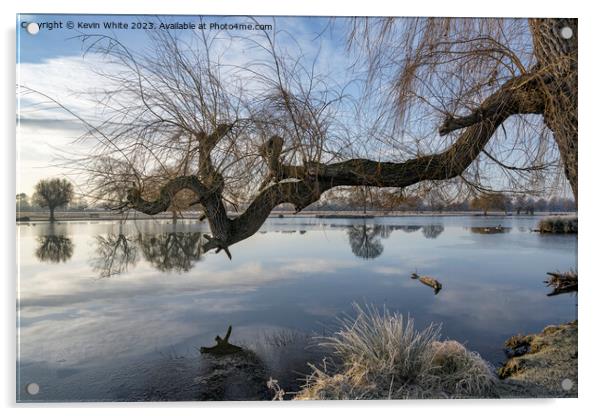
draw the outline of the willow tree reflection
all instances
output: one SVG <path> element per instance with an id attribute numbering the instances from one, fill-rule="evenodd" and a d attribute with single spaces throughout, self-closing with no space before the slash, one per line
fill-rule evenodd
<path id="1" fill-rule="evenodd" d="M 74 246 L 70 238 L 61 233 L 57 232 L 53 224 L 49 227 L 47 235 L 37 236 L 38 247 L 35 252 L 35 255 L 40 261 L 45 262 L 54 263 L 67 262 L 73 255 Z"/>
<path id="2" fill-rule="evenodd" d="M 202 259 L 202 246 L 203 240 L 201 232 L 177 232 L 174 227 L 171 232 L 152 234 L 140 233 L 130 235 L 122 232 L 121 227 L 119 233 L 95 236 L 96 247 L 95 251 L 96 255 L 90 262 L 93 269 L 102 277 L 111 277 L 128 271 L 128 268 L 136 265 L 140 259 L 140 255 L 155 268 L 160 271 L 170 271 L 185 272 L 190 270 L 196 262 Z"/>
<path id="3" fill-rule="evenodd" d="M 366 259 L 372 259 L 381 255 L 384 249 L 380 239 L 381 237 L 388 238 L 390 232 L 380 225 L 367 226 L 365 223 L 361 225 L 354 225 L 349 228 L 347 232 L 352 252 L 358 257 Z"/>
<path id="4" fill-rule="evenodd" d="M 421 229 L 423 227 L 420 225 L 401 225 L 403 226 L 398 226 L 397 229 L 399 229 L 407 233 L 412 233 L 417 231 Z"/>
<path id="5" fill-rule="evenodd" d="M 100 235 L 96 236 L 96 252 L 97 256 L 91 260 L 92 268 L 99 273 L 101 277 L 109 277 L 126 272 L 129 266 L 133 266 L 137 263 L 139 258 L 135 238 L 124 234 L 120 232 L 119 234 L 109 234 L 105 237 Z"/>
<path id="6" fill-rule="evenodd" d="M 436 239 L 444 230 L 445 229 L 443 225 L 439 224 L 430 224 L 428 225 L 424 225 L 422 228 L 422 232 L 425 238 L 430 239 Z"/>
<path id="7" fill-rule="evenodd" d="M 188 271 L 193 267 L 196 262 L 202 260 L 202 251 L 203 238 L 201 232 L 173 232 L 151 235 L 147 234 L 139 236 L 138 241 L 144 257 L 150 264 L 160 271 L 178 271 L 176 272 Z"/>

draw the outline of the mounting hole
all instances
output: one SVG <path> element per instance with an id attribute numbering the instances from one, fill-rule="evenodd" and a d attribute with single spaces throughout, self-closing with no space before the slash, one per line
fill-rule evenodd
<path id="1" fill-rule="evenodd" d="M 32 35 L 36 35 L 39 32 L 40 28 L 38 24 L 34 22 L 31 22 L 27 24 L 26 29 L 28 33 Z"/>
<path id="2" fill-rule="evenodd" d="M 573 36 L 573 31 L 570 27 L 566 26 L 562 28 L 561 27 L 560 33 L 561 37 L 568 40 L 569 38 L 570 40 Z"/>
<path id="3" fill-rule="evenodd" d="M 36 383 L 30 383 L 26 385 L 26 390 L 29 395 L 36 395 L 38 394 L 40 390 L 40 386 Z"/>
<path id="4" fill-rule="evenodd" d="M 568 391 L 572 390 L 572 389 L 574 385 L 573 381 L 570 379 L 566 378 L 561 382 L 561 386 L 563 390 Z"/>

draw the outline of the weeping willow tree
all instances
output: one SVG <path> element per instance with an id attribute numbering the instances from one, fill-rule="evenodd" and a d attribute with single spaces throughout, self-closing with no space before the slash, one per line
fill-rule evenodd
<path id="1" fill-rule="evenodd" d="M 577 21 L 573 19 L 388 19 L 335 21 L 349 32 L 348 52 L 356 58 L 354 85 L 364 85 L 353 93 L 335 77 L 303 59 L 303 48 L 279 47 L 282 31 L 226 39 L 223 33 L 210 38 L 203 31 L 185 40 L 168 31 L 151 34 L 151 48 L 131 52 L 117 40 L 103 36 L 85 36 L 88 49 L 106 58 L 106 84 L 100 101 L 106 118 L 100 125 L 86 122 L 90 130 L 85 138 L 96 140 L 88 155 L 70 162 L 87 175 L 89 194 L 113 201 L 115 207 L 154 215 L 173 208 L 180 193 L 187 192 L 185 204 L 202 206 L 212 233 L 205 236 L 203 250 L 223 250 L 230 256 L 229 247 L 255 234 L 275 207 L 287 202 L 300 211 L 318 200 L 326 192 L 336 187 L 391 188 L 403 191 L 421 186 L 450 186 L 488 193 L 509 186 L 520 193 L 557 185 L 548 182 L 560 166 L 576 198 L 577 194 Z M 238 51 L 238 62 L 227 62 L 228 50 Z M 255 51 L 245 62 L 243 51 Z"/>
<path id="2" fill-rule="evenodd" d="M 567 179 L 576 200 L 578 191 L 577 147 L 577 19 L 520 19 L 426 18 L 408 19 L 382 18 L 376 23 L 371 19 L 355 19 L 352 26 L 350 46 L 362 48 L 368 67 L 368 84 L 392 130 L 398 131 L 386 144 L 394 147 L 400 135 L 411 135 L 416 154 L 425 154 L 430 165 L 422 171 L 422 180 L 452 179 L 445 184 L 462 184 L 480 192 L 494 192 L 505 184 L 511 191 L 540 192 L 544 181 L 555 178 L 548 187 L 559 189 Z M 444 152 L 436 152 L 443 146 Z"/>

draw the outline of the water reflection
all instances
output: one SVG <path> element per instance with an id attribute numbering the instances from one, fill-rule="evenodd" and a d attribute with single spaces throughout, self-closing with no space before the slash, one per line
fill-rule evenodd
<path id="1" fill-rule="evenodd" d="M 138 250 L 135 239 L 120 232 L 119 234 L 109 234 L 106 236 L 98 235 L 95 237 L 96 247 L 95 251 L 97 256 L 91 260 L 92 268 L 102 277 L 110 277 L 127 271 L 129 266 L 133 266 L 139 261 Z"/>
<path id="2" fill-rule="evenodd" d="M 498 226 L 484 227 L 470 227 L 470 231 L 473 233 L 478 234 L 492 234 L 509 233 L 512 228 L 510 227 L 503 227 L 500 225 L 496 225 Z"/>
<path id="3" fill-rule="evenodd" d="M 210 376 L 222 370 L 198 355 L 198 346 L 211 345 L 213 337 L 231 323 L 236 329 L 234 343 L 254 351 L 268 371 L 286 391 L 296 391 L 299 372 L 307 371 L 309 359 L 302 345 L 284 349 L 296 336 L 278 336 L 272 345 L 261 346 L 263 333 L 282 329 L 320 335 L 356 302 L 387 306 L 389 310 L 413 314 L 420 329 L 433 322 L 442 322 L 445 338 L 461 340 L 494 364 L 504 358 L 502 344 L 511 334 L 538 332 L 547 325 L 575 319 L 575 299 L 563 296 L 547 297 L 542 282 L 547 271 L 575 268 L 576 237 L 514 232 L 492 235 L 471 232 L 470 227 L 494 227 L 499 223 L 514 230 L 535 227 L 538 218 L 435 218 L 410 217 L 361 220 L 270 219 L 264 228 L 269 233 L 256 235 L 241 246 L 231 262 L 219 255 L 200 255 L 201 233 L 208 230 L 195 223 L 179 223 L 177 228 L 159 221 L 129 221 L 122 226 L 109 222 L 56 224 L 56 231 L 70 237 L 72 256 L 67 263 L 49 265 L 37 257 L 38 233 L 56 236 L 46 224 L 20 228 L 19 331 L 20 335 L 18 372 L 23 386 L 34 381 L 44 387 L 34 400 L 193 400 L 210 393 L 202 383 L 206 378 L 218 388 L 241 385 L 236 380 L 223 382 Z M 444 287 L 435 297 L 429 287 L 408 277 L 416 270 L 440 281 Z M 164 270 L 188 270 L 188 275 L 170 279 Z M 364 255 L 382 253 L 368 262 L 351 254 L 350 250 Z M 156 351 L 174 351 L 173 359 L 165 360 Z M 121 272 L 122 279 L 95 279 L 98 275 L 113 276 Z M 443 225 L 447 234 L 439 239 Z M 425 228 L 430 221 L 440 225 Z M 22 399 L 32 399 L 21 390 Z M 294 234 L 278 232 L 296 230 Z M 324 355 L 317 353 L 316 362 Z"/>
<path id="4" fill-rule="evenodd" d="M 169 232 L 154 233 L 138 230 L 131 232 L 124 231 L 124 224 L 120 224 L 116 233 L 99 234 L 94 237 L 94 253 L 88 261 L 92 268 L 101 277 L 109 277 L 125 273 L 132 267 L 136 266 L 142 258 L 159 271 L 189 272 L 196 263 L 203 260 L 203 239 L 201 231 L 177 231 L 175 223 Z M 410 234 L 420 230 L 426 239 L 436 239 L 445 229 L 442 224 L 414 225 L 370 224 L 365 222 L 361 224 L 331 224 L 330 227 L 345 228 L 351 250 L 355 256 L 364 259 L 374 259 L 382 255 L 384 248 L 381 239 L 388 239 L 396 229 Z M 56 232 L 52 225 L 48 231 L 48 235 L 38 237 L 39 246 L 36 252 L 37 258 L 41 261 L 58 263 L 68 261 L 73 254 L 73 245 L 70 238 Z M 292 230 L 261 230 L 260 234 L 273 232 L 285 234 L 305 234 L 308 230 Z M 471 231 L 477 233 L 497 232 L 498 228 L 472 227 Z M 505 233 L 511 228 L 503 228 Z"/>
<path id="5" fill-rule="evenodd" d="M 358 257 L 365 259 L 373 259 L 378 257 L 382 254 L 384 250 L 381 239 L 388 239 L 394 231 L 401 230 L 407 233 L 412 233 L 421 229 L 425 238 L 430 239 L 436 239 L 444 230 L 444 226 L 440 224 L 424 225 L 396 225 L 376 224 L 368 225 L 364 222 L 363 224 L 357 225 L 346 226 L 349 243 L 353 253 Z"/>
<path id="6" fill-rule="evenodd" d="M 129 267 L 137 264 L 140 258 L 140 252 L 144 259 L 156 269 L 160 271 L 166 271 L 187 272 L 194 267 L 195 263 L 202 260 L 202 248 L 203 238 L 201 232 L 188 232 L 176 231 L 175 224 L 170 232 L 156 233 L 137 232 L 129 235 L 122 230 L 124 225 L 120 224 L 118 233 L 95 236 L 95 256 L 90 262 L 92 269 L 102 277 L 109 277 L 127 272 Z M 380 256 L 384 250 L 382 239 L 388 239 L 394 231 L 401 230 L 407 233 L 413 233 L 421 229 L 425 239 L 435 239 L 445 230 L 442 224 L 420 225 L 364 224 L 331 224 L 330 227 L 346 229 L 349 245 L 354 255 L 363 259 L 374 259 Z M 300 230 L 261 230 L 259 234 L 275 233 L 288 234 L 305 234 L 307 229 Z"/>
<path id="7" fill-rule="evenodd" d="M 431 225 L 426 225 L 422 227 L 422 232 L 425 238 L 430 239 L 436 239 L 439 235 L 443 233 L 444 229 L 445 229 L 443 225 L 439 224 L 429 224 Z"/>
<path id="8" fill-rule="evenodd" d="M 141 257 L 158 271 L 167 272 L 171 271 L 180 272 L 187 272 L 193 268 L 195 263 L 202 260 L 202 248 L 203 238 L 201 232 L 184 232 L 176 231 L 174 226 L 171 232 L 161 233 L 124 233 L 121 224 L 118 233 L 99 234 L 94 237 L 94 254 L 89 263 L 94 271 L 101 277 L 110 277 L 128 272 L 129 268 L 137 265 Z"/>
<path id="9" fill-rule="evenodd" d="M 48 234 L 37 237 L 38 246 L 35 252 L 35 256 L 42 262 L 56 263 L 67 262 L 73 255 L 74 246 L 71 239 L 62 234 L 57 232 L 53 224 L 48 228 Z"/>
<path id="10" fill-rule="evenodd" d="M 356 225 L 352 226 L 346 231 L 349 239 L 349 243 L 353 253 L 358 257 L 365 259 L 373 259 L 381 255 L 384 249 L 379 237 L 388 238 L 391 232 L 386 230 L 382 225 L 367 226 L 365 223 L 362 225 Z"/>
<path id="11" fill-rule="evenodd" d="M 203 240 L 201 232 L 174 232 L 150 235 L 146 234 L 139 234 L 139 242 L 144 258 L 159 271 L 166 271 L 187 272 L 193 267 L 195 263 L 202 260 L 202 246 Z"/>
<path id="12" fill-rule="evenodd" d="M 412 233 L 417 231 L 421 229 L 423 227 L 420 225 L 401 225 L 403 226 L 398 226 L 398 230 L 399 229 L 407 233 Z"/>

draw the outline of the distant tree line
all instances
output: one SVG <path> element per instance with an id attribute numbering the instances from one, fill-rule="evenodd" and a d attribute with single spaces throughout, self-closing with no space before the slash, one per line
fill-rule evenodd
<path id="1" fill-rule="evenodd" d="M 424 196 L 402 196 L 389 192 L 358 192 L 357 188 L 351 191 L 335 193 L 328 195 L 310 207 L 310 209 L 322 210 L 385 211 L 415 211 L 444 212 L 479 211 L 486 215 L 490 212 L 498 212 L 513 213 L 517 215 L 532 215 L 536 212 L 569 212 L 576 211 L 576 205 L 573 198 L 553 196 L 548 198 L 519 195 L 511 195 L 500 193 L 481 194 L 466 198 L 462 200 L 448 201 L 443 197 L 435 193 L 429 193 Z"/>
<path id="2" fill-rule="evenodd" d="M 469 211 L 482 212 L 485 216 L 490 212 L 514 213 L 518 215 L 532 215 L 536 212 L 569 212 L 576 211 L 576 205 L 573 198 L 553 196 L 548 198 L 519 195 L 510 195 L 502 193 L 485 193 L 459 200 L 450 201 L 436 192 L 427 192 L 423 196 L 413 195 L 404 195 L 388 190 L 374 190 L 364 187 L 357 187 L 349 189 L 325 194 L 321 199 L 310 206 L 309 210 L 336 211 L 387 211 L 465 212 Z M 16 205 L 17 217 L 21 212 L 45 210 L 50 211 L 50 221 L 54 220 L 54 211 L 58 208 L 68 211 L 81 211 L 90 208 L 85 199 L 74 195 L 72 183 L 64 179 L 43 179 L 37 183 L 34 194 L 30 197 L 25 193 L 16 194 Z M 182 206 L 174 199 L 170 208 L 175 216 L 183 211 L 200 209 L 185 201 L 186 194 L 181 194 Z M 291 210 L 295 208 L 288 204 L 283 204 L 276 208 L 276 211 Z M 104 208 L 101 206 L 93 208 Z"/>

